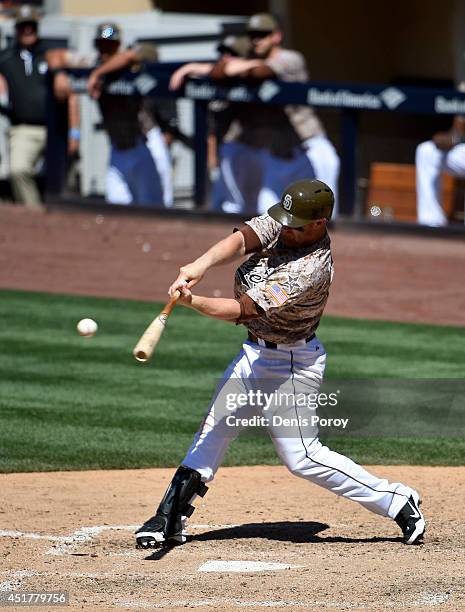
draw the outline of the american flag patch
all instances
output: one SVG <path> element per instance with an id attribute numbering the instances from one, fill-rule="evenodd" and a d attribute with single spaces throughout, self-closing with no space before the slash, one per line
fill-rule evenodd
<path id="1" fill-rule="evenodd" d="M 274 283 L 274 284 L 266 288 L 266 291 L 272 298 L 277 305 L 281 305 L 285 303 L 289 299 L 288 295 L 278 283 Z"/>

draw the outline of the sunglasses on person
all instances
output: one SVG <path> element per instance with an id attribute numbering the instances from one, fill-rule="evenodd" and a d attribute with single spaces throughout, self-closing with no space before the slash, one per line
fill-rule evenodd
<path id="1" fill-rule="evenodd" d="M 273 31 L 252 30 L 246 32 L 250 39 L 254 40 L 255 39 L 261 39 L 265 38 L 270 35 Z"/>
<path id="2" fill-rule="evenodd" d="M 32 30 L 36 32 L 38 31 L 38 25 L 36 21 L 30 20 L 32 21 L 25 21 L 21 22 L 15 26 L 17 31 L 18 32 L 22 32 L 26 30 Z"/>

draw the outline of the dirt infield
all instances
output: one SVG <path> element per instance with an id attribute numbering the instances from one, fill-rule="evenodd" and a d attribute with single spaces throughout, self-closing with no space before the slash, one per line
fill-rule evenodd
<path id="1" fill-rule="evenodd" d="M 296 478 L 280 467 L 222 468 L 206 497 L 197 501 L 197 510 L 191 518 L 193 541 L 150 560 L 146 552 L 134 549 L 133 527 L 147 518 L 167 485 L 174 470 L 148 470 L 0 475 L 2 495 L 0 543 L 3 559 L 0 575 L 0 591 L 13 588 L 22 591 L 69 591 L 72 608 L 111 609 L 181 609 L 190 607 L 219 610 L 258 609 L 351 609 L 380 610 L 390 608 L 424 610 L 433 607 L 448 610 L 465 609 L 465 591 L 463 557 L 465 488 L 465 468 L 387 467 L 374 466 L 373 470 L 391 479 L 409 482 L 423 492 L 428 526 L 426 544 L 410 548 L 401 543 L 395 522 L 372 514 L 357 505 Z M 256 562 L 281 565 L 254 568 Z"/>
<path id="2" fill-rule="evenodd" d="M 165 300 L 168 285 L 177 274 L 179 266 L 193 259 L 215 241 L 225 236 L 234 226 L 230 220 L 207 223 L 198 221 L 108 214 L 58 212 L 37 213 L 14 206 L 0 206 L 0 287 L 150 300 Z M 336 272 L 326 313 L 359 318 L 465 325 L 465 292 L 462 281 L 465 268 L 465 243 L 457 240 L 449 241 L 443 238 L 419 237 L 335 231 L 332 235 Z M 233 266 L 212 270 L 202 284 L 202 290 L 207 295 L 231 296 Z"/>
<path id="3" fill-rule="evenodd" d="M 400 541 L 398 525 L 293 477 L 280 467 L 223 468 L 191 519 L 192 540 L 183 546 L 149 558 L 146 553 L 134 549 L 132 530 L 149 516 L 168 483 L 173 469 L 0 475 L 0 547 L 1 553 L 0 594 L 22 591 L 70 591 L 70 609 L 178 609 L 193 608 L 221 610 L 301 609 L 384 610 L 388 608 L 465 610 L 465 575 L 463 567 L 465 468 L 375 466 L 375 473 L 416 486 L 423 495 L 428 527 L 425 545 L 407 548 Z M 56 212 L 36 213 L 18 207 L 0 206 L 0 287 L 88 295 L 162 300 L 179 267 L 231 230 L 231 222 L 202 223 L 125 215 Z M 327 313 L 352 317 L 465 325 L 465 294 L 462 281 L 465 265 L 465 245 L 458 241 L 336 231 L 333 235 L 336 275 Z M 232 269 L 214 271 L 202 284 L 206 295 L 231 295 Z"/>

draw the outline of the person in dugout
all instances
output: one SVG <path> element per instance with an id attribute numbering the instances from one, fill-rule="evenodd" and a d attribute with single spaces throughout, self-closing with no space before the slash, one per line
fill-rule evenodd
<path id="1" fill-rule="evenodd" d="M 59 68 L 95 67 L 89 78 L 88 93 L 98 101 L 103 120 L 103 126 L 109 137 L 111 145 L 110 163 L 107 175 L 105 198 L 109 203 L 125 205 L 134 204 L 153 207 L 160 206 L 170 207 L 173 203 L 172 170 L 167 140 L 162 132 L 163 127 L 172 125 L 176 113 L 174 105 L 161 109 L 150 99 L 136 93 L 132 95 L 117 95 L 108 93 L 108 87 L 119 78 L 121 72 L 129 68 L 133 71 L 142 71 L 145 63 L 152 63 L 158 60 L 157 48 L 151 44 L 136 44 L 132 48 L 120 51 L 122 35 L 119 26 L 113 23 L 102 23 L 97 26 L 95 37 L 95 54 L 81 57 L 77 52 L 66 50 L 55 50 L 50 54 L 49 65 L 59 72 L 55 74 L 55 93 L 59 99 L 70 98 L 70 80 Z"/>

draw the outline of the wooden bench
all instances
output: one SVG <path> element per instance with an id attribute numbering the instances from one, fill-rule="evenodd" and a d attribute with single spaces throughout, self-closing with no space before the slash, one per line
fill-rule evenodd
<path id="1" fill-rule="evenodd" d="M 366 216 L 373 217 L 372 210 L 380 216 L 389 219 L 413 222 L 417 221 L 416 204 L 416 185 L 415 166 L 410 164 L 377 163 L 371 163 L 369 185 L 365 209 Z M 442 206 L 449 221 L 463 221 L 464 201 L 464 187 L 465 181 L 457 179 L 443 172 L 442 177 Z M 371 208 L 379 206 L 379 210 Z"/>

